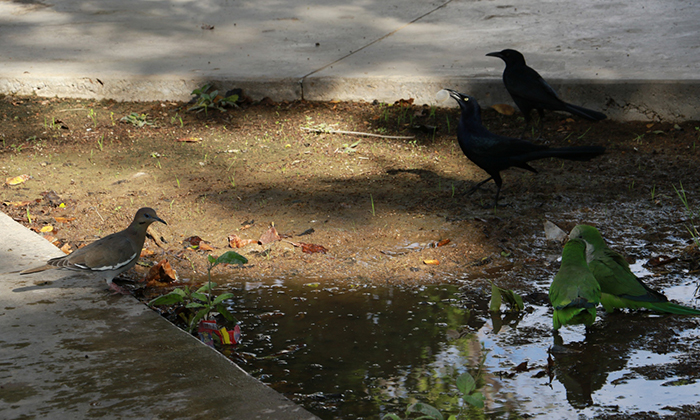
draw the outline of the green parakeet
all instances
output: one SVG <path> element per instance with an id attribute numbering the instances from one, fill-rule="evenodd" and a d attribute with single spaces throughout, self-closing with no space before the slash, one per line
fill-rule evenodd
<path id="1" fill-rule="evenodd" d="M 549 298 L 554 308 L 553 321 L 553 330 L 558 330 L 562 325 L 575 324 L 591 325 L 596 319 L 596 306 L 600 303 L 601 293 L 600 286 L 591 272 L 586 261 L 586 243 L 579 239 L 570 239 L 563 248 L 561 266 L 550 287 Z"/>
<path id="2" fill-rule="evenodd" d="M 586 244 L 586 258 L 591 271 L 600 285 L 602 293 L 601 302 L 607 312 L 611 312 L 616 308 L 628 308 L 633 309 L 646 308 L 657 312 L 690 315 L 700 315 L 700 311 L 695 309 L 669 302 L 665 295 L 648 287 L 632 273 L 627 262 L 621 255 L 607 247 L 604 240 L 596 228 L 588 225 L 577 225 L 570 233 L 569 238 L 583 240 Z"/>

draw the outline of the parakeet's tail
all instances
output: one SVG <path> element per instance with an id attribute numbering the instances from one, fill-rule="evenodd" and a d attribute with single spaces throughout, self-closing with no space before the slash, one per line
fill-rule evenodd
<path id="1" fill-rule="evenodd" d="M 607 312 L 611 312 L 616 308 L 620 308 L 639 309 L 643 308 L 662 313 L 685 315 L 691 315 L 700 316 L 700 310 L 666 301 L 667 302 L 648 302 L 640 301 L 614 296 L 609 294 L 603 293 L 601 297 L 601 302 L 606 311 Z"/>
<path id="2" fill-rule="evenodd" d="M 596 308 L 594 307 L 587 308 L 573 307 L 566 307 L 561 309 L 554 309 L 553 320 L 553 326 L 554 330 L 558 330 L 562 325 L 573 325 L 577 324 L 592 325 L 596 318 Z"/>

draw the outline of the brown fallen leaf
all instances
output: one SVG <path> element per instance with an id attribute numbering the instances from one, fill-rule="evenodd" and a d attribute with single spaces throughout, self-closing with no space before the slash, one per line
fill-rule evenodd
<path id="1" fill-rule="evenodd" d="M 677 258 L 675 257 L 671 257 L 664 255 L 659 255 L 648 260 L 647 264 L 652 267 L 662 266 L 668 264 L 677 260 Z"/>
<path id="2" fill-rule="evenodd" d="M 269 229 L 264 233 L 263 233 L 258 241 L 259 246 L 260 245 L 265 245 L 265 244 L 273 242 L 278 241 L 281 239 L 274 226 L 275 225 L 271 225 Z"/>
<path id="3" fill-rule="evenodd" d="M 189 244 L 188 248 L 195 250 L 209 251 L 213 251 L 215 249 L 205 241 L 199 236 L 192 236 L 183 240 L 183 244 Z"/>
<path id="4" fill-rule="evenodd" d="M 203 251 L 214 251 L 214 248 L 206 242 L 205 241 L 201 241 L 199 244 L 199 249 Z"/>
<path id="5" fill-rule="evenodd" d="M 258 315 L 258 318 L 262 320 L 272 319 L 284 317 L 286 315 L 285 313 L 278 310 L 273 311 L 265 313 Z"/>
<path id="6" fill-rule="evenodd" d="M 324 247 L 320 245 L 307 243 L 299 243 L 299 245 L 301 245 L 302 252 L 311 254 L 312 253 L 319 253 L 326 254 L 328 250 Z"/>
<path id="7" fill-rule="evenodd" d="M 142 281 L 147 282 L 146 287 L 162 287 L 167 284 L 177 280 L 177 274 L 166 258 L 150 268 L 148 273 Z"/>
<path id="8" fill-rule="evenodd" d="M 440 247 L 448 244 L 452 241 L 449 239 L 446 239 L 442 240 L 437 243 L 437 247 Z"/>
<path id="9" fill-rule="evenodd" d="M 255 240 L 251 239 L 243 239 L 238 236 L 234 234 L 228 236 L 227 240 L 228 240 L 229 247 L 234 248 L 241 248 L 247 246 L 248 244 L 256 242 Z"/>
<path id="10" fill-rule="evenodd" d="M 515 109 L 511 106 L 507 104 L 496 104 L 491 107 L 495 110 L 500 114 L 508 116 L 511 116 L 515 114 Z"/>
<path id="11" fill-rule="evenodd" d="M 199 245 L 202 240 L 202 238 L 198 236 L 195 235 L 184 239 L 183 242 L 184 243 L 188 243 L 192 246 L 199 246 Z"/>
<path id="12" fill-rule="evenodd" d="M 518 373 L 523 372 L 525 372 L 529 370 L 528 367 L 528 361 L 525 361 L 512 368 L 513 371 Z"/>
<path id="13" fill-rule="evenodd" d="M 193 143 L 198 142 L 202 140 L 201 138 L 191 137 L 186 137 L 182 138 L 178 138 L 177 141 L 178 142 L 184 142 Z"/>
<path id="14" fill-rule="evenodd" d="M 5 182 L 7 185 L 12 186 L 18 185 L 23 183 L 32 178 L 28 174 L 23 174 L 18 176 L 7 178 Z"/>
<path id="15" fill-rule="evenodd" d="M 439 261 L 434 259 L 427 259 L 429 260 L 424 260 L 423 263 L 427 265 L 439 265 Z"/>
<path id="16" fill-rule="evenodd" d="M 155 252 L 150 250 L 146 248 L 141 249 L 140 258 L 146 258 L 155 255 Z"/>
<path id="17" fill-rule="evenodd" d="M 302 242 L 297 243 L 287 240 L 283 240 L 286 242 L 294 246 L 294 247 L 298 247 L 302 248 L 302 252 L 307 253 L 320 253 L 325 254 L 329 251 L 324 247 L 317 244 L 304 243 Z"/>
<path id="18" fill-rule="evenodd" d="M 47 191 L 41 193 L 44 199 L 48 201 L 51 206 L 56 207 L 60 207 L 63 202 L 60 196 L 54 191 Z"/>
<path id="19" fill-rule="evenodd" d="M 32 203 L 30 202 L 32 201 L 6 201 L 8 202 L 3 202 L 4 205 L 10 207 L 24 207 Z"/>
<path id="20" fill-rule="evenodd" d="M 55 216 L 54 219 L 59 223 L 67 223 L 76 220 L 76 218 L 74 217 L 67 217 Z"/>
<path id="21" fill-rule="evenodd" d="M 60 250 L 66 254 L 70 254 L 72 251 L 72 250 L 71 246 L 67 243 L 65 243 L 61 248 L 60 246 Z"/>

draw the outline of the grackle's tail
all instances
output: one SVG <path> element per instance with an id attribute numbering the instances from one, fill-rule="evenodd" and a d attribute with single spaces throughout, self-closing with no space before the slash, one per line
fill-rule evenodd
<path id="1" fill-rule="evenodd" d="M 551 148 L 531 153 L 526 161 L 549 157 L 577 161 L 588 161 L 604 153 L 605 151 L 605 147 L 599 146 L 574 146 L 572 147 Z"/>
<path id="2" fill-rule="evenodd" d="M 564 108 L 564 110 L 570 113 L 592 121 L 598 121 L 603 120 L 608 117 L 603 113 L 567 103 Z"/>

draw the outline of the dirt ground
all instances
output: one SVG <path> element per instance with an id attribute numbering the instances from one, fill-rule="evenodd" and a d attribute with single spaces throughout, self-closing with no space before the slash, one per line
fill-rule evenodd
<path id="1" fill-rule="evenodd" d="M 544 141 L 553 146 L 593 144 L 607 146 L 607 154 L 587 163 L 550 160 L 534 162 L 538 175 L 515 169 L 504 172 L 502 203 L 509 204 L 494 211 L 481 207 L 492 200 L 495 189 L 493 183 L 469 197 L 463 194 L 486 174 L 466 159 L 455 142 L 457 110 L 407 104 L 262 102 L 223 112 L 194 113 L 183 103 L 124 103 L 5 96 L 0 99 L 1 128 L 0 169 L 4 179 L 28 174 L 28 181 L 0 189 L 4 212 L 36 231 L 49 224 L 54 230 L 43 235 L 60 247 L 68 243 L 68 250 L 125 227 L 140 206 L 153 206 L 169 226 L 155 226 L 162 243 L 146 242 L 154 260 L 167 258 L 182 278 L 201 278 L 206 252 L 185 250 L 184 238 L 199 236 L 220 253 L 228 249 L 229 234 L 256 241 L 272 223 L 287 240 L 262 247 L 254 243 L 237 250 L 251 260 L 244 270 L 248 276 L 290 276 L 343 279 L 353 282 L 429 283 L 480 277 L 528 265 L 545 269 L 549 263 L 530 251 L 529 243 L 543 235 L 542 224 L 547 219 L 567 230 L 579 222 L 600 223 L 619 213 L 625 218 L 612 228 L 642 227 L 648 235 L 671 228 L 677 236 L 685 235 L 683 206 L 673 188 L 682 185 L 691 201 L 698 196 L 698 123 L 590 123 L 548 113 Z M 484 122 L 494 132 L 517 136 L 523 127 L 522 117 L 502 115 L 485 109 Z M 391 136 L 416 136 L 411 139 L 391 139 L 326 133 L 329 129 L 355 131 Z M 317 244 L 327 248 L 328 254 L 308 254 L 288 242 Z M 119 120 L 133 112 L 148 115 L 146 126 L 139 126 Z M 526 283 L 509 285 L 528 293 L 532 287 Z M 304 129 L 322 129 L 321 135 Z M 668 221 L 660 227 L 659 216 Z M 424 263 L 436 259 L 438 266 Z"/>
<path id="2" fill-rule="evenodd" d="M 248 103 L 224 112 L 195 113 L 182 103 L 132 103 L 0 96 L 0 162 L 2 211 L 67 251 L 126 227 L 139 207 L 152 206 L 169 225 L 154 225 L 156 241 L 148 240 L 143 265 L 167 258 L 182 280 L 204 281 L 207 254 L 228 251 L 230 234 L 253 242 L 235 250 L 250 260 L 244 267 L 217 268 L 218 274 L 262 278 L 297 278 L 303 281 L 346 280 L 349 284 L 370 283 L 428 284 L 458 281 L 488 298 L 489 280 L 541 301 L 558 266 L 561 244 L 545 240 L 543 226 L 547 219 L 567 231 L 580 222 L 597 225 L 612 247 L 625 253 L 631 262 L 640 261 L 653 273 L 646 281 L 656 288 L 666 290 L 683 275 L 697 273 L 699 258 L 687 229 L 695 222 L 675 191 L 682 188 L 693 212 L 700 208 L 697 144 L 700 140 L 699 122 L 588 122 L 549 112 L 545 121 L 544 142 L 552 146 L 603 145 L 608 153 L 589 162 L 573 162 L 550 159 L 534 162 L 539 175 L 515 169 L 505 171 L 501 202 L 508 205 L 491 210 L 481 206 L 492 201 L 496 186 L 489 184 L 469 197 L 464 192 L 487 175 L 464 156 L 456 143 L 457 109 L 410 104 L 277 102 Z M 483 123 L 496 133 L 517 136 L 525 124 L 518 113 L 508 116 L 486 108 Z M 273 224 L 284 240 L 260 246 L 257 241 Z M 196 235 L 204 240 L 214 251 L 194 250 L 185 239 Z M 332 129 L 412 138 L 383 138 L 331 133 Z M 327 254 L 302 252 L 301 243 L 317 244 L 327 249 Z M 139 292 L 143 299 L 162 294 L 163 288 L 148 288 Z M 658 345 L 674 346 L 671 329 Z M 148 270 L 144 265 L 130 274 L 136 281 Z M 660 255 L 663 264 L 646 264 Z M 135 112 L 131 123 L 121 119 Z M 10 186 L 23 174 L 25 181 Z"/>

